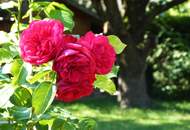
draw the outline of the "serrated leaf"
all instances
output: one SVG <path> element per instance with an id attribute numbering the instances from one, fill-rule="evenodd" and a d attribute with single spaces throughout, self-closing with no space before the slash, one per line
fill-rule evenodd
<path id="1" fill-rule="evenodd" d="M 43 78 L 47 75 L 53 71 L 50 70 L 45 70 L 47 71 L 42 71 L 38 73 L 28 80 L 28 82 L 32 84 L 39 80 L 39 79 Z"/>
<path id="2" fill-rule="evenodd" d="M 121 42 L 121 41 L 117 36 L 113 35 L 109 35 L 108 37 L 109 41 L 114 48 L 117 54 L 119 54 L 124 50 L 127 45 Z"/>
<path id="3" fill-rule="evenodd" d="M 42 82 L 34 91 L 32 97 L 32 106 L 34 110 L 34 114 L 36 115 L 40 115 L 44 113 L 46 111 L 53 101 L 56 91 L 56 86 L 52 85 L 52 83 L 50 82 Z"/>
<path id="4" fill-rule="evenodd" d="M 116 91 L 116 87 L 112 80 L 110 79 L 105 75 L 96 75 L 96 80 L 94 84 L 96 88 L 98 88 L 104 91 L 108 92 L 108 93 L 113 95 Z"/>

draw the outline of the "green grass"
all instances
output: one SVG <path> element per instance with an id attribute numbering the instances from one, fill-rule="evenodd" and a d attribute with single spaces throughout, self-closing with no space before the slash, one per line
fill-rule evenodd
<path id="1" fill-rule="evenodd" d="M 117 103 L 115 98 L 92 98 L 85 100 L 72 103 L 62 104 L 64 103 L 58 103 L 59 106 L 63 107 L 71 112 L 76 116 L 81 117 L 89 117 L 94 118 L 97 122 L 97 129 L 95 130 L 190 130 L 190 102 L 155 102 L 153 106 L 151 108 L 147 109 L 132 108 L 130 109 L 120 109 Z"/>

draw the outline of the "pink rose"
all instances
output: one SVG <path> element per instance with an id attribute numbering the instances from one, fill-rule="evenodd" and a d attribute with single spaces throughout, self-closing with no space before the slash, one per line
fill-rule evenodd
<path id="1" fill-rule="evenodd" d="M 113 48 L 109 42 L 107 37 L 102 35 L 94 35 L 93 32 L 88 32 L 85 36 L 81 37 L 78 41 L 78 43 L 88 48 L 91 52 L 92 53 L 96 63 L 96 73 L 99 74 L 106 74 L 110 72 L 114 63 L 116 58 L 116 54 Z"/>
<path id="2" fill-rule="evenodd" d="M 58 89 L 57 87 L 56 99 L 62 101 L 66 102 L 70 102 L 81 98 L 81 97 L 88 96 L 93 92 L 93 87 L 92 85 L 93 81 L 87 80 L 82 81 L 74 83 L 70 82 L 66 82 L 62 80 L 61 80 L 57 82 L 57 85 Z"/>
<path id="3" fill-rule="evenodd" d="M 38 65 L 44 63 L 45 63 L 55 58 L 56 52 L 60 49 L 63 37 L 63 34 L 64 26 L 60 21 L 56 20 L 41 20 L 37 21 L 33 21 L 26 30 L 23 31 L 20 39 L 20 43 L 21 57 L 22 57 L 24 61 L 29 62 L 29 63 Z"/>
<path id="4" fill-rule="evenodd" d="M 93 79 L 95 76 L 95 67 L 96 65 L 94 60 L 89 50 L 83 46 L 75 43 L 68 43 L 63 47 L 62 51 L 59 52 L 54 61 L 53 66 L 53 70 L 55 70 L 61 78 L 63 78 L 64 81 L 71 82 L 79 82 L 88 79 Z"/>

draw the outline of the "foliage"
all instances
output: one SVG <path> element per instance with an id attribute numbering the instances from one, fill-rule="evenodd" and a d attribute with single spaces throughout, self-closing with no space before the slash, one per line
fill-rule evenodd
<path id="1" fill-rule="evenodd" d="M 156 95 L 160 97 L 166 97 L 172 99 L 179 99 L 188 98 L 188 94 L 190 91 L 190 81 L 188 75 L 190 75 L 190 70 L 189 72 L 190 64 L 190 47 L 188 43 L 189 39 L 190 36 L 188 31 L 183 31 L 187 29 L 184 29 L 189 27 L 188 23 L 190 19 L 186 17 L 172 17 L 167 16 L 159 19 L 161 21 L 157 21 L 161 30 L 159 33 L 158 38 L 159 43 L 148 58 L 148 62 L 149 62 L 153 69 L 153 74 L 154 82 L 153 87 L 151 91 L 152 95 Z M 177 26 L 180 21 L 181 25 L 181 27 Z"/>
<path id="2" fill-rule="evenodd" d="M 19 54 L 19 50 L 18 46 L 19 42 L 19 35 L 21 31 L 25 29 L 32 20 L 47 18 L 52 18 L 61 20 L 65 26 L 65 31 L 69 31 L 71 32 L 74 26 L 73 16 L 74 16 L 73 12 L 69 9 L 63 4 L 58 3 L 54 2 L 34 2 L 31 0 L 29 0 L 29 10 L 23 15 L 21 15 L 21 8 L 22 0 L 18 0 L 18 3 L 11 1 L 7 3 L 2 3 L 0 7 L 12 13 L 11 15 L 15 18 L 15 22 L 12 26 L 11 30 L 9 33 L 1 31 L 0 52 L 1 53 L 0 58 L 0 102 L 0 129 L 19 130 L 32 130 L 36 128 L 40 130 L 52 129 L 54 130 L 58 129 L 71 130 L 93 130 L 97 123 L 93 120 L 88 118 L 77 118 L 63 108 L 57 107 L 51 105 L 54 99 L 56 92 L 56 88 L 55 84 L 56 76 L 55 72 L 52 71 L 52 63 L 46 63 L 40 66 L 33 66 L 30 64 L 23 62 Z M 95 86 L 106 91 L 111 94 L 114 94 L 116 90 L 115 85 L 110 78 L 117 77 L 117 73 L 119 68 L 118 66 L 114 66 L 112 72 L 104 76 L 98 74 Z M 118 53 L 121 53 L 125 46 L 124 46 L 116 36 L 109 36 L 114 38 L 109 42 L 113 43 L 115 48 Z M 22 20 L 25 20 L 29 22 L 21 23 Z M 115 44 L 117 39 L 118 46 Z M 103 78 L 98 78 L 99 77 L 105 77 Z"/>

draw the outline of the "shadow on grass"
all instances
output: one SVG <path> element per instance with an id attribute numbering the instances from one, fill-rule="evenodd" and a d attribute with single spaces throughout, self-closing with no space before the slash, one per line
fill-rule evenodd
<path id="1" fill-rule="evenodd" d="M 90 108 L 98 110 L 105 113 L 110 113 L 111 110 L 115 108 L 119 108 L 119 104 L 118 103 L 116 97 L 110 96 L 106 96 L 102 97 L 91 97 L 87 98 L 71 103 L 64 104 L 64 106 L 68 106 L 76 104 L 82 104 Z M 181 102 L 174 102 L 176 101 L 170 102 L 153 101 L 151 106 L 148 108 L 141 108 L 141 110 L 147 110 L 160 111 L 164 111 L 169 110 L 179 112 L 179 113 L 190 114 L 190 103 L 188 103 L 188 106 L 184 103 L 186 105 L 182 106 L 178 104 Z M 56 102 L 59 103 L 61 102 Z"/>
<path id="2" fill-rule="evenodd" d="M 190 128 L 190 120 L 180 121 L 175 124 L 173 123 L 168 123 L 152 124 L 142 124 L 135 121 L 129 120 L 113 120 L 111 121 L 98 121 L 98 125 L 96 130 L 189 130 Z"/>

